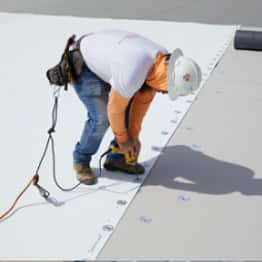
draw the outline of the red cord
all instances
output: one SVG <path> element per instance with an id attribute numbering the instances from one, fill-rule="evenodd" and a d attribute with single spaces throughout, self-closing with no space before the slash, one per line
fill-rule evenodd
<path id="1" fill-rule="evenodd" d="M 39 178 L 38 175 L 35 175 L 29 182 L 23 190 L 17 197 L 11 207 L 0 216 L 0 220 L 4 219 L 7 215 L 11 213 L 11 212 L 14 208 L 19 200 L 22 196 L 27 190 L 31 185 L 35 185 L 38 181 Z"/>

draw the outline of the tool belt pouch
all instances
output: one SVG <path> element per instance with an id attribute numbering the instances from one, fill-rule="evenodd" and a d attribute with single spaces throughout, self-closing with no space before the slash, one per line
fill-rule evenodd
<path id="1" fill-rule="evenodd" d="M 83 35 L 76 41 L 72 48 L 69 52 L 69 62 L 70 62 L 74 72 L 75 81 L 78 79 L 83 70 L 86 66 L 85 62 L 80 49 L 80 44 L 83 38 L 87 36 L 88 35 Z"/>
<path id="2" fill-rule="evenodd" d="M 73 44 L 71 49 L 69 51 L 69 48 L 63 52 L 60 62 L 57 65 L 47 70 L 46 75 L 50 83 L 56 85 L 61 86 L 69 84 L 67 83 L 72 83 L 76 81 L 79 77 L 82 71 L 86 66 L 82 55 L 80 49 L 80 44 L 81 40 L 86 36 L 84 35 Z"/>

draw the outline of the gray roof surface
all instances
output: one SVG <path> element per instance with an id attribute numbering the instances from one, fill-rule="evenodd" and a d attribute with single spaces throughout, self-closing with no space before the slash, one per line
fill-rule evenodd
<path id="1" fill-rule="evenodd" d="M 132 259 L 150 260 L 163 259 L 201 260 L 205 259 L 226 260 L 262 260 L 262 213 L 260 208 L 262 191 L 261 139 L 262 129 L 260 118 L 262 99 L 262 82 L 261 78 L 262 52 L 237 51 L 230 47 L 215 70 L 196 101 L 158 160 L 135 199 L 120 222 L 115 232 L 99 255 L 98 259 L 121 259 L 126 261 Z M 217 1 L 155 1 L 69 1 L 32 1 L 0 0 L 0 11 L 8 11 L 87 16 L 185 21 L 224 24 L 242 24 L 243 26 L 262 27 L 261 11 L 262 1 L 229 0 Z"/>
<path id="2" fill-rule="evenodd" d="M 259 76 L 262 63 L 262 53 L 241 51 L 236 51 L 231 47 L 215 70 L 194 104 L 146 179 L 145 183 L 119 224 L 116 231 L 102 251 L 99 258 L 142 259 L 177 259 L 186 260 L 190 259 L 203 260 L 232 259 L 242 260 L 246 259 L 261 260 L 262 256 L 262 213 L 260 208 L 262 192 L 262 171 L 261 158 L 262 152 L 261 141 L 262 127 L 260 119 L 262 96 L 262 82 Z"/>

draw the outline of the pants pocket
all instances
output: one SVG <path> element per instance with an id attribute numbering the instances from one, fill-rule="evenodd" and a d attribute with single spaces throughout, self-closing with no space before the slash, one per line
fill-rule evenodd
<path id="1" fill-rule="evenodd" d="M 108 84 L 98 77 L 91 71 L 87 68 L 81 74 L 79 78 L 74 84 L 74 88 L 77 93 L 80 96 L 78 97 L 95 96 L 101 96 L 105 91 L 108 87 Z"/>

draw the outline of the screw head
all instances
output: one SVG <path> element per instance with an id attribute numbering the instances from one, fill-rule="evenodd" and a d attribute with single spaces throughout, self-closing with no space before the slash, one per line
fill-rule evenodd
<path id="1" fill-rule="evenodd" d="M 117 204 L 123 206 L 127 204 L 127 201 L 125 200 L 119 200 L 118 199 Z"/>
<path id="2" fill-rule="evenodd" d="M 148 217 L 144 216 L 140 216 L 139 219 L 141 222 L 146 223 L 148 224 L 152 222 L 152 219 Z"/>
<path id="3" fill-rule="evenodd" d="M 104 231 L 109 232 L 113 231 L 114 227 L 113 226 L 108 224 L 109 225 L 104 225 L 103 228 Z"/>

